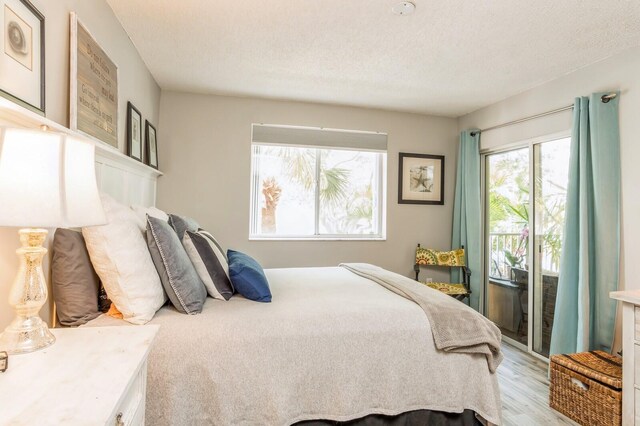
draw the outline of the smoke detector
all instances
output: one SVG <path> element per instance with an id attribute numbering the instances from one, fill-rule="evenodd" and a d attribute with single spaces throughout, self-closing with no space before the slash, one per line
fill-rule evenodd
<path id="1" fill-rule="evenodd" d="M 406 1 L 399 3 L 392 7 L 392 10 L 394 14 L 399 15 L 408 15 L 412 14 L 415 10 L 416 7 L 414 3 Z"/>

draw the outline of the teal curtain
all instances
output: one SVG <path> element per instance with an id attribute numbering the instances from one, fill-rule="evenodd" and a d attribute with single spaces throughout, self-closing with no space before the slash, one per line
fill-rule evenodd
<path id="1" fill-rule="evenodd" d="M 467 265 L 471 271 L 471 278 L 470 287 L 472 292 L 469 301 L 471 308 L 479 310 L 480 296 L 482 292 L 481 241 L 481 199 L 480 192 L 481 186 L 479 140 L 480 132 L 476 130 L 468 130 L 461 133 L 458 154 L 456 182 L 453 217 L 452 249 L 465 247 Z M 459 270 L 452 271 L 452 282 L 461 282 Z"/>
<path id="2" fill-rule="evenodd" d="M 606 103 L 601 100 L 602 93 L 596 93 L 588 97 L 577 98 L 574 107 L 572 136 L 564 236 L 550 353 L 572 353 L 593 350 L 610 351 L 613 343 L 616 311 L 616 303 L 609 298 L 609 292 L 618 289 L 620 238 L 620 151 L 618 117 L 618 96 Z"/>

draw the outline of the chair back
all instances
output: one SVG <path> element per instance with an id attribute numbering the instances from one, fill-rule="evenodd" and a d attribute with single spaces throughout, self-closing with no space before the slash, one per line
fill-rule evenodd
<path id="1" fill-rule="evenodd" d="M 439 251 L 427 248 L 423 248 L 418 245 L 416 252 L 415 265 L 422 265 L 444 266 L 453 267 L 466 267 L 465 258 L 465 252 L 464 248 L 448 251 Z"/>

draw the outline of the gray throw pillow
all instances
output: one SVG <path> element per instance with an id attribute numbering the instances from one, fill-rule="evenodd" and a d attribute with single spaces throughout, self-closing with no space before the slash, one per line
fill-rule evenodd
<path id="1" fill-rule="evenodd" d="M 206 289 L 189 258 L 176 233 L 169 224 L 161 220 L 147 216 L 147 228 L 146 233 L 148 246 L 152 259 L 164 288 L 171 302 L 179 312 L 189 314 L 196 314 L 201 312 L 207 295 Z"/>
<path id="2" fill-rule="evenodd" d="M 56 305 L 58 321 L 65 326 L 77 326 L 82 325 L 95 318 L 101 314 L 98 307 L 100 281 L 91 263 L 82 233 L 61 228 L 55 231 L 53 243 L 51 268 L 52 278 L 52 292 Z"/>
<path id="3" fill-rule="evenodd" d="M 197 231 L 200 227 L 198 223 L 194 219 L 187 217 L 173 214 L 169 214 L 169 223 L 174 230 L 178 236 L 180 240 L 182 240 L 186 231 L 190 231 L 193 232 Z"/>

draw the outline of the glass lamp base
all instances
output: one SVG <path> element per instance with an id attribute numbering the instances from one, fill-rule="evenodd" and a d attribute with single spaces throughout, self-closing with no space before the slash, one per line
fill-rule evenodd
<path id="1" fill-rule="evenodd" d="M 19 354 L 32 352 L 47 347 L 55 342 L 55 338 L 48 328 L 47 324 L 38 316 L 26 318 L 15 318 L 12 323 L 8 326 L 0 336 L 0 350 L 6 351 L 10 354 Z"/>
<path id="2" fill-rule="evenodd" d="M 42 259 L 47 252 L 43 246 L 48 232 L 44 229 L 34 229 L 28 228 L 19 230 L 21 246 L 16 252 L 20 259 L 20 266 L 14 282 L 9 292 L 9 303 L 17 315 L 14 319 L 0 336 L 0 350 L 13 354 L 28 353 L 49 346 L 54 342 L 55 338 L 48 329 L 47 324 L 39 317 L 38 313 L 46 301 L 47 297 L 47 287 L 42 268 Z"/>

